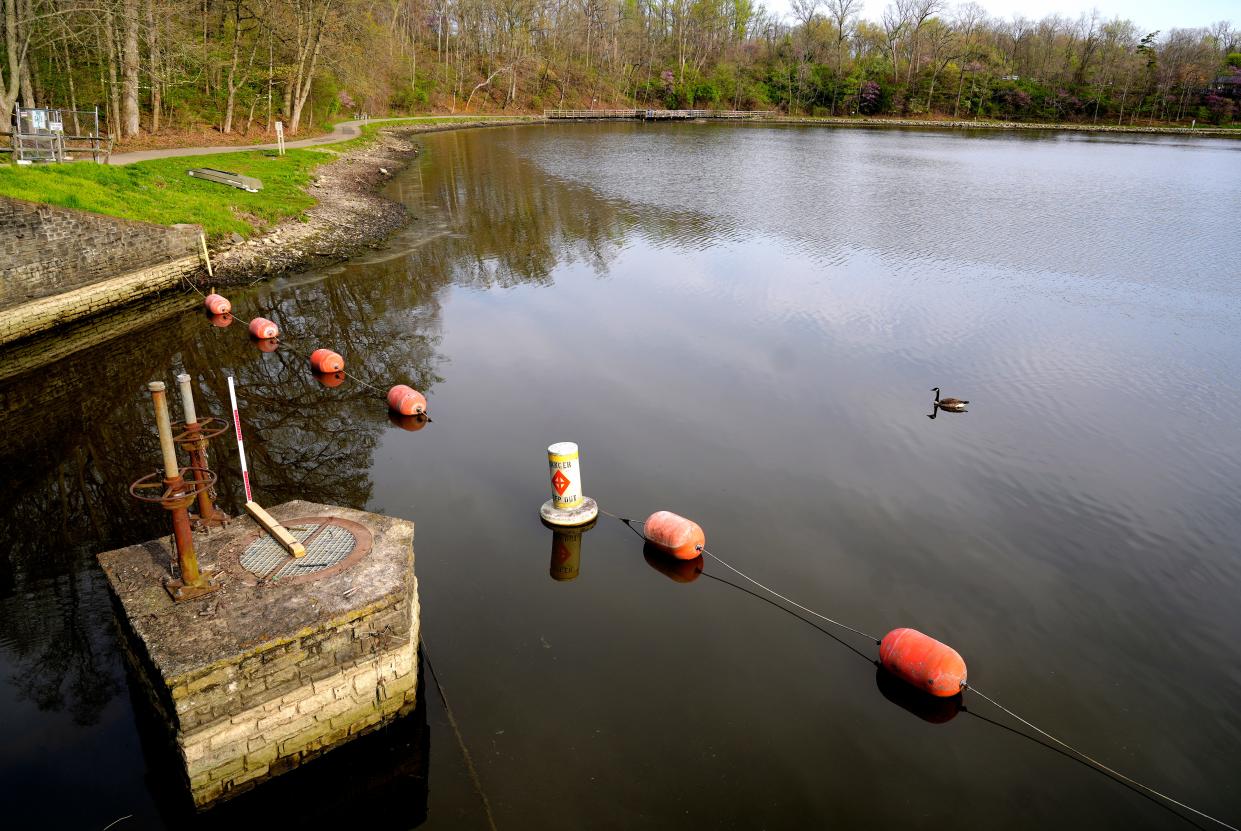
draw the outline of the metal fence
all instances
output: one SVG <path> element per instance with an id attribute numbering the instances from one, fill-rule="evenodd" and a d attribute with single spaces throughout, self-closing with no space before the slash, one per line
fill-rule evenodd
<path id="1" fill-rule="evenodd" d="M 544 117 L 550 119 L 623 119 L 668 120 L 725 119 L 737 120 L 771 118 L 776 114 L 772 111 L 760 111 L 710 110 L 700 109 L 678 110 L 641 109 L 579 110 L 553 109 L 544 111 Z"/>
<path id="2" fill-rule="evenodd" d="M 99 110 L 71 110 L 55 108 L 39 108 L 17 107 L 14 112 L 11 140 L 14 159 L 18 164 L 32 164 L 38 162 L 65 162 L 89 157 L 94 161 L 107 161 L 112 149 L 112 138 L 101 134 Z"/>

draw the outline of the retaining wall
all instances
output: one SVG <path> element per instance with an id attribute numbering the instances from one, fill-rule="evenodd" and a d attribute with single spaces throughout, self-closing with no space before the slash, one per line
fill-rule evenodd
<path id="1" fill-rule="evenodd" d="M 172 287 L 200 268 L 198 225 L 159 226 L 0 196 L 0 344 L 17 340 Z"/>

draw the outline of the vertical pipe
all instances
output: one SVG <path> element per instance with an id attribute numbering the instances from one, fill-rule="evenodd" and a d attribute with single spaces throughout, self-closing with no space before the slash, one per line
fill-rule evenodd
<path id="1" fill-rule="evenodd" d="M 148 388 L 151 393 L 162 454 L 166 480 L 171 480 L 179 477 L 180 469 L 177 459 L 172 434 L 164 383 L 160 381 L 153 381 L 148 384 Z"/>
<path id="2" fill-rule="evenodd" d="M 197 419 L 191 384 L 191 376 L 183 372 L 177 376 L 182 402 L 185 422 L 188 429 L 197 425 Z"/>

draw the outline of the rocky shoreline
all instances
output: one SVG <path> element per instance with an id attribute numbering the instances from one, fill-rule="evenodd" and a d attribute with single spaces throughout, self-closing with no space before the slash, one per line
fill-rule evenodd
<path id="1" fill-rule="evenodd" d="M 202 282 L 218 286 L 247 284 L 349 259 L 366 250 L 379 247 L 410 220 L 405 206 L 377 194 L 379 187 L 418 155 L 414 134 L 490 126 L 507 126 L 532 123 L 528 119 L 467 121 L 446 124 L 395 126 L 379 130 L 375 140 L 362 147 L 344 152 L 338 159 L 318 167 L 309 189 L 319 202 L 301 218 L 288 218 L 263 235 L 244 240 L 236 235 L 230 246 L 212 253 L 213 277 L 202 274 Z"/>

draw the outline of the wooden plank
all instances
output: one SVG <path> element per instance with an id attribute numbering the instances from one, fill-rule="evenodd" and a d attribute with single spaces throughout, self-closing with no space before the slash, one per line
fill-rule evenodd
<path id="1" fill-rule="evenodd" d="M 245 503 L 245 508 L 252 518 L 284 548 L 296 558 L 304 557 L 306 553 L 304 545 L 300 542 L 272 516 L 256 502 L 249 501 Z"/>
<path id="2" fill-rule="evenodd" d="M 250 192 L 256 192 L 262 188 L 262 183 L 258 179 L 233 172 L 225 171 L 209 168 L 195 168 L 188 171 L 189 176 L 200 179 L 230 186 Z"/>

